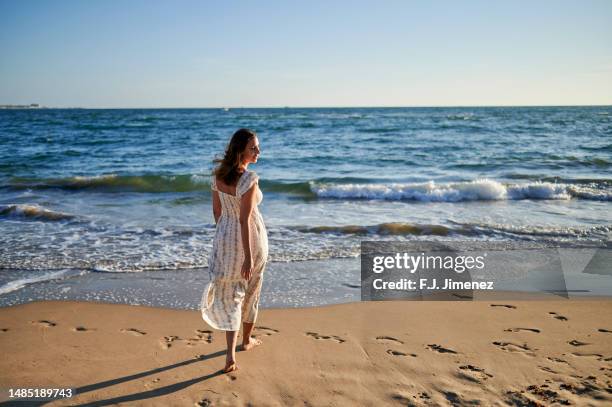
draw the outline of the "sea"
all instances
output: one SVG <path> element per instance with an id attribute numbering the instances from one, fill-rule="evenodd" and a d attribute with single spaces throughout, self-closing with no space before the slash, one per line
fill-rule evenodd
<path id="1" fill-rule="evenodd" d="M 260 160 L 248 168 L 259 175 L 264 198 L 260 208 L 268 230 L 270 253 L 261 304 L 266 307 L 309 306 L 360 300 L 359 259 L 361 241 L 472 241 L 477 242 L 596 245 L 609 244 L 612 236 L 612 106 L 583 107 L 330 108 L 120 109 L 46 109 L 0 110 L 0 307 L 47 299 L 71 299 L 195 309 L 208 277 L 207 266 L 215 230 L 209 181 L 214 158 L 222 154 L 233 132 L 244 126 L 257 132 L 261 150 Z"/>

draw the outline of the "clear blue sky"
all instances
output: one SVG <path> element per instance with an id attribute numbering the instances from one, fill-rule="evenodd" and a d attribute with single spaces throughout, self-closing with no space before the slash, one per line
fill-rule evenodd
<path id="1" fill-rule="evenodd" d="M 537 105 L 612 104 L 612 1 L 331 1 L 278 2 L 258 1 L 118 1 L 112 0 L 54 1 L 0 0 L 0 103 L 39 103 L 49 106 L 122 107 L 406 106 Z"/>

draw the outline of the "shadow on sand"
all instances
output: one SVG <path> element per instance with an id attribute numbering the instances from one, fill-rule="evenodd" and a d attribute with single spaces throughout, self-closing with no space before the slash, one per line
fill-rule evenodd
<path id="1" fill-rule="evenodd" d="M 147 399 L 170 394 L 188 387 L 194 384 L 205 381 L 214 377 L 224 374 L 223 370 L 221 370 L 205 375 L 181 382 L 158 388 L 141 392 L 80 404 L 70 404 L 74 406 L 103 406 L 126 402 L 130 402 Z M 83 386 L 73 389 L 75 396 L 88 392 L 97 390 L 144 377 L 176 368 L 203 361 L 221 356 L 225 356 L 226 351 L 219 351 L 208 355 L 203 355 L 199 357 L 170 365 L 130 375 L 97 383 Z M 18 406 L 42 406 L 60 399 L 37 401 L 31 401 L 24 403 L 24 401 L 18 401 L 2 403 L 0 405 L 5 406 L 13 405 Z"/>

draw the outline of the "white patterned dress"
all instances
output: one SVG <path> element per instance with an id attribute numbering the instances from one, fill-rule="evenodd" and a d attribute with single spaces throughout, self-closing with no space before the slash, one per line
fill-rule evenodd
<path id="1" fill-rule="evenodd" d="M 263 276 L 268 254 L 268 244 L 266 228 L 257 206 L 264 199 L 258 185 L 258 177 L 255 172 L 245 171 L 237 183 L 236 196 L 217 190 L 215 175 L 211 180 L 211 189 L 218 192 L 221 203 L 222 213 L 217 223 L 212 251 L 209 260 L 209 269 L 211 280 L 205 287 L 200 306 L 202 317 L 207 324 L 218 330 L 238 331 L 242 322 L 254 323 L 257 315 Z M 250 219 L 250 242 L 253 271 L 251 279 L 247 281 L 241 275 L 241 269 L 244 259 L 244 254 L 239 217 L 241 196 L 255 185 L 256 201 Z"/>

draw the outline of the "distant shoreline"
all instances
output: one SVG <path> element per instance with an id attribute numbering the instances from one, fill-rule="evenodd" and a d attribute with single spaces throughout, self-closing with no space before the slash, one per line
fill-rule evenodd
<path id="1" fill-rule="evenodd" d="M 47 107 L 38 104 L 20 105 L 16 105 L 9 104 L 5 105 L 0 105 L 0 109 L 47 109 Z"/>

